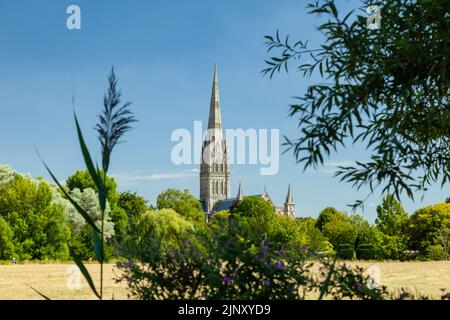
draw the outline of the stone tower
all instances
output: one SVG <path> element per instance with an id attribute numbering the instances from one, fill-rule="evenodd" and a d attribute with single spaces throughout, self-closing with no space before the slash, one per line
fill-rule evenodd
<path id="1" fill-rule="evenodd" d="M 293 200 L 293 197 L 290 184 L 289 183 L 288 192 L 285 203 L 284 204 L 284 214 L 291 217 L 295 217 L 295 204 Z"/>
<path id="2" fill-rule="evenodd" d="M 223 133 L 220 109 L 220 104 L 218 84 L 217 64 L 215 66 L 209 114 L 208 129 L 202 147 L 202 154 L 200 172 L 200 200 L 204 207 L 205 212 L 209 213 L 213 210 L 214 206 L 218 201 L 230 198 L 231 189 L 230 176 L 230 168 L 228 159 L 226 142 Z"/>

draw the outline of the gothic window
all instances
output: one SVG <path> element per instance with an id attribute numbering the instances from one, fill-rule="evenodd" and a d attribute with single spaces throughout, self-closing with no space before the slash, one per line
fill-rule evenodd
<path id="1" fill-rule="evenodd" d="M 220 192 L 222 195 L 224 190 L 223 189 L 223 181 L 221 181 L 220 186 Z"/>

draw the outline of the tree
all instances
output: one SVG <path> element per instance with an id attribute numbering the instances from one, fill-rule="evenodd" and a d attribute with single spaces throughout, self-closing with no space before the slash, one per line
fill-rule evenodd
<path id="1" fill-rule="evenodd" d="M 75 189 L 78 189 L 82 191 L 85 189 L 90 188 L 98 192 L 98 188 L 96 184 L 93 180 L 87 168 L 85 171 L 78 170 L 72 175 L 67 178 L 66 183 L 67 188 L 71 191 Z M 106 175 L 105 180 L 105 184 L 106 196 L 107 200 L 111 203 L 117 203 L 119 196 L 117 192 L 117 185 L 114 178 Z M 100 171 L 100 175 L 104 175 L 104 171 Z"/>
<path id="2" fill-rule="evenodd" d="M 70 237 L 70 231 L 63 208 L 53 202 L 53 194 L 51 186 L 43 180 L 37 180 L 21 175 L 17 175 L 14 179 L 0 190 L 0 218 L 3 218 L 8 224 L 13 233 L 13 240 L 15 251 L 20 259 L 61 259 L 63 260 L 68 258 L 68 251 L 67 242 Z"/>
<path id="3" fill-rule="evenodd" d="M 444 255 L 443 256 L 445 260 L 449 260 L 450 248 L 450 228 L 444 227 L 443 227 L 438 230 L 436 235 L 437 237 L 437 243 L 442 247 Z"/>
<path id="4" fill-rule="evenodd" d="M 0 217 L 0 260 L 8 260 L 13 258 L 14 256 L 15 250 L 13 240 L 13 232 L 9 225 L 4 219 Z"/>
<path id="5" fill-rule="evenodd" d="M 441 232 L 446 229 L 450 229 L 450 204 L 446 203 L 439 203 L 434 205 L 425 207 L 418 210 L 410 217 L 406 229 L 410 245 L 413 249 L 425 252 L 427 247 L 438 243 Z"/>
<path id="6" fill-rule="evenodd" d="M 134 218 L 138 217 L 149 209 L 153 209 L 147 205 L 147 200 L 135 193 L 128 192 L 124 192 L 119 194 L 118 202 L 118 206 L 124 210 L 127 214 L 130 220 Z"/>
<path id="7" fill-rule="evenodd" d="M 4 165 L 0 165 L 0 187 L 1 187 L 7 184 L 13 180 L 16 174 L 16 173 L 10 166 Z"/>
<path id="8" fill-rule="evenodd" d="M 168 189 L 158 195 L 157 200 L 157 205 L 158 209 L 172 209 L 186 218 L 193 221 L 203 221 L 205 220 L 201 205 L 198 199 L 191 195 L 187 189 L 182 191 L 177 189 Z"/>
<path id="9" fill-rule="evenodd" d="M 120 208 L 118 205 L 119 195 L 117 191 L 117 185 L 114 178 L 104 174 L 104 171 L 100 170 L 99 174 L 104 177 L 105 183 L 104 183 L 107 201 L 108 201 L 110 207 L 110 211 L 109 215 L 114 226 L 114 233 L 117 240 L 120 240 L 122 236 L 126 231 L 128 224 L 128 217 L 124 209 Z M 78 189 L 82 191 L 89 188 L 98 192 L 98 186 L 93 180 L 88 170 L 82 171 L 77 170 L 73 175 L 67 178 L 66 183 L 67 188 L 71 191 Z"/>
<path id="10" fill-rule="evenodd" d="M 361 143 L 373 153 L 369 160 L 356 162 L 354 166 L 343 166 L 335 173 L 341 181 L 352 183 L 357 189 L 366 184 L 372 193 L 378 187 L 386 194 L 392 193 L 398 200 L 403 191 L 410 197 L 414 199 L 414 191 L 425 192 L 427 186 L 440 180 L 443 185 L 450 181 L 450 115 L 448 108 L 450 92 L 449 77 L 450 29 L 448 23 L 448 0 L 422 1 L 408 1 L 386 0 L 381 4 L 382 26 L 377 30 L 370 30 L 367 26 L 367 16 L 351 12 L 340 14 L 334 0 L 320 0 L 308 5 L 309 13 L 325 16 L 325 22 L 317 28 L 325 37 L 325 42 L 319 48 L 310 48 L 304 40 L 292 44 L 288 37 L 281 39 L 278 32 L 275 36 L 266 36 L 268 51 L 279 50 L 280 54 L 266 60 L 267 67 L 263 72 L 272 76 L 284 68 L 288 70 L 289 61 L 301 61 L 306 54 L 310 61 L 300 62 L 298 68 L 305 78 L 314 74 L 321 78 L 319 82 L 308 87 L 307 91 L 298 97 L 298 103 L 291 105 L 290 116 L 299 120 L 300 137 L 294 139 L 286 138 L 286 145 L 292 150 L 297 161 L 307 168 L 323 164 L 325 157 L 352 143 Z M 362 0 L 359 12 L 364 12 L 374 1 Z M 353 206 L 363 205 L 363 200 L 359 200 Z"/>
<path id="11" fill-rule="evenodd" d="M 408 214 L 404 210 L 400 203 L 391 195 L 387 195 L 383 200 L 382 204 L 377 207 L 377 218 L 375 221 L 377 228 L 385 234 L 391 236 L 399 236 L 403 234 L 403 230 L 408 220 Z"/>
<path id="12" fill-rule="evenodd" d="M 331 221 L 348 221 L 348 216 L 343 213 L 340 212 L 336 209 L 332 207 L 327 207 L 320 212 L 315 225 L 320 231 L 323 231 L 323 228 L 325 224 Z"/>
<path id="13" fill-rule="evenodd" d="M 249 196 L 240 201 L 233 211 L 234 213 L 238 213 L 240 216 L 249 218 L 253 219 L 256 224 L 260 224 L 266 228 L 273 219 L 275 215 L 275 211 L 273 206 L 266 200 L 258 196 Z"/>
<path id="14" fill-rule="evenodd" d="M 358 234 L 358 228 L 354 225 L 348 222 L 343 221 L 339 220 L 335 220 L 329 222 L 325 224 L 322 231 L 325 236 L 330 242 L 333 246 L 336 251 L 340 245 L 350 245 L 351 248 L 354 248 L 355 244 Z"/>
<path id="15" fill-rule="evenodd" d="M 102 213 L 98 200 L 98 194 L 91 188 L 87 188 L 82 191 L 79 189 L 75 189 L 70 192 L 70 196 L 80 205 L 98 227 L 101 227 Z M 66 199 L 66 211 L 68 219 L 74 233 L 79 234 L 83 226 L 85 226 L 86 222 L 77 210 Z M 104 214 L 104 230 L 105 238 L 111 238 L 114 234 L 114 224 L 111 220 L 110 213 L 110 207 L 107 202 Z"/>
<path id="16" fill-rule="evenodd" d="M 162 209 L 158 211 L 148 211 L 136 218 L 135 223 L 131 226 L 129 234 L 121 245 L 121 250 L 130 253 L 134 256 L 138 256 L 145 261 L 149 259 L 158 259 L 170 250 L 176 248 L 183 243 L 183 239 L 189 239 L 189 230 L 193 231 L 193 222 L 186 219 L 181 215 L 171 209 Z"/>
<path id="17" fill-rule="evenodd" d="M 323 234 L 316 226 L 316 220 L 310 217 L 299 217 L 295 219 L 302 233 L 306 234 L 307 239 L 307 243 L 308 249 L 311 253 L 325 252 L 329 254 L 334 254 L 333 247 L 326 237 Z"/>

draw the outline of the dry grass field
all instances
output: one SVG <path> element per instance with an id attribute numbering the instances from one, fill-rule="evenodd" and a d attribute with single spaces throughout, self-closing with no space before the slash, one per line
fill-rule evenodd
<path id="1" fill-rule="evenodd" d="M 67 285 L 73 275 L 70 264 L 30 264 L 28 265 L 0 265 L 0 299 L 42 299 L 30 286 L 41 292 L 52 299 L 95 299 L 84 279 L 81 280 L 82 289 L 69 289 Z M 450 289 L 450 262 L 351 262 L 351 264 L 367 268 L 373 265 L 377 265 L 380 271 L 380 279 L 382 284 L 386 285 L 392 290 L 397 290 L 404 287 L 410 290 L 414 293 L 418 292 L 432 296 L 437 299 L 440 297 L 440 288 Z M 113 280 L 119 273 L 114 264 L 105 265 L 105 299 L 128 299 L 126 284 L 118 284 Z M 98 283 L 99 273 L 99 265 L 93 264 L 86 266 L 93 276 L 95 282 Z"/>

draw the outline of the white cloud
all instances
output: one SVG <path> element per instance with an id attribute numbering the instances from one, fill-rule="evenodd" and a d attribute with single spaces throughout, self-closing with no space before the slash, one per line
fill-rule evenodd
<path id="1" fill-rule="evenodd" d="M 180 172 L 165 172 L 147 173 L 143 172 L 139 174 L 135 172 L 131 173 L 126 173 L 112 174 L 111 176 L 117 180 L 119 184 L 126 185 L 134 184 L 139 183 L 150 181 L 167 180 L 186 179 L 190 178 L 197 177 L 199 170 L 197 169 L 193 169 Z"/>

